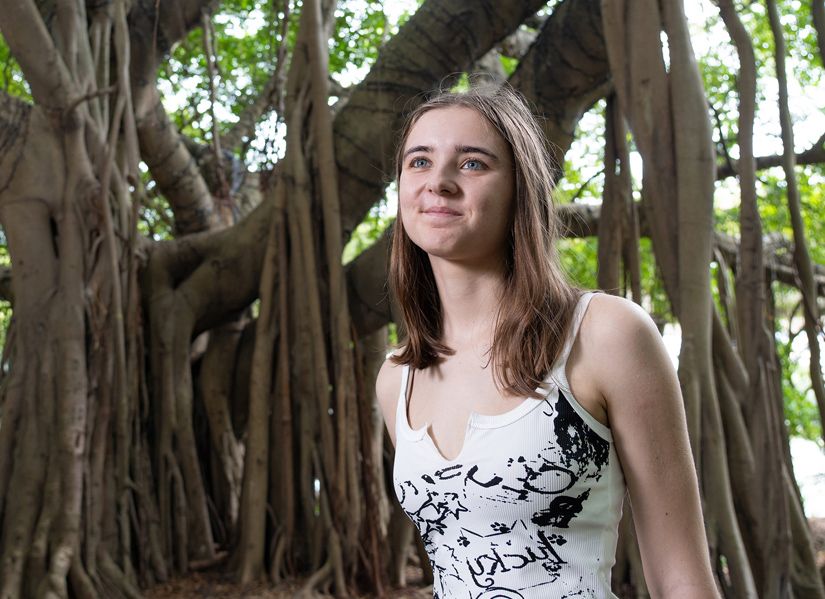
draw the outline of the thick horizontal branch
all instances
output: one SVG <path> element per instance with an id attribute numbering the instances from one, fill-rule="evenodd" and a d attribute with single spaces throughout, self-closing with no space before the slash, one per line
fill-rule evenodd
<path id="1" fill-rule="evenodd" d="M 520 61 L 510 80 L 511 84 L 525 95 L 538 114 L 550 147 L 552 157 L 556 165 L 563 165 L 564 157 L 574 138 L 576 128 L 582 116 L 599 98 L 604 97 L 611 87 L 610 76 L 602 27 L 600 0 L 564 0 L 556 6 L 552 14 L 544 23 L 535 41 Z"/>
<path id="2" fill-rule="evenodd" d="M 210 11 L 219 4 L 218 0 L 178 0 L 174 2 L 160 2 L 156 0 L 137 0 L 132 3 L 128 16 L 131 52 L 130 67 L 133 91 L 147 84 L 154 83 L 158 66 L 165 60 L 174 44 L 180 41 L 194 28 L 201 25 L 203 11 Z"/>
<path id="3" fill-rule="evenodd" d="M 273 203 L 265 200 L 235 226 L 217 230 L 204 231 L 166 241 L 147 244 L 148 264 L 142 271 L 141 291 L 147 303 L 159 289 L 172 286 L 180 297 L 185 299 L 195 326 L 194 335 L 224 323 L 246 308 L 258 295 L 264 253 L 259 249 L 265 246 L 273 213 Z"/>
<path id="4" fill-rule="evenodd" d="M 382 198 L 386 184 L 393 174 L 393 150 L 405 113 L 426 99 L 423 93 L 439 86 L 449 86 L 453 80 L 545 4 L 545 0 L 480 0 L 470 3 L 458 0 L 427 0 L 386 44 L 366 78 L 353 89 L 347 102 L 336 114 L 334 124 L 336 159 L 338 170 L 343 233 L 346 238 L 373 205 Z"/>
<path id="5" fill-rule="evenodd" d="M 512 58 L 521 59 L 526 53 L 535 41 L 538 35 L 536 32 L 521 28 L 506 37 L 499 45 L 500 55 Z"/>
<path id="6" fill-rule="evenodd" d="M 796 154 L 796 165 L 803 165 L 820 164 L 825 163 L 825 135 L 824 135 L 808 149 L 800 153 Z M 773 167 L 781 166 L 783 155 L 771 155 L 767 156 L 756 157 L 755 161 L 757 170 L 762 170 Z M 737 164 L 735 160 L 732 165 L 724 164 L 720 164 L 717 168 L 717 180 L 737 175 Z"/>
<path id="7" fill-rule="evenodd" d="M 799 287 L 799 283 L 793 263 L 793 243 L 779 236 L 772 235 L 767 237 L 764 246 L 765 275 L 769 280 L 778 281 L 791 286 Z M 600 211 L 600 206 L 572 205 L 559 206 L 558 213 L 562 221 L 565 237 L 574 238 L 592 237 L 597 236 Z M 735 270 L 739 253 L 739 241 L 734 237 L 717 231 L 714 235 L 714 245 L 722 253 L 729 265 Z M 815 277 L 820 295 L 825 297 L 825 266 L 815 264 Z M 643 211 L 639 209 L 640 223 L 640 234 L 644 237 L 649 236 L 649 229 Z"/>
<path id="8" fill-rule="evenodd" d="M 787 285 L 799 288 L 800 282 L 793 261 L 793 243 L 782 238 L 779 243 L 765 243 L 764 260 L 766 277 L 773 281 L 777 281 Z M 714 237 L 716 248 L 721 251 L 726 261 L 736 270 L 739 251 L 739 240 L 732 236 L 717 232 Z M 825 297 L 825 266 L 814 264 L 814 279 L 819 297 Z"/>
<path id="9" fill-rule="evenodd" d="M 521 60 L 535 42 L 538 36 L 536 32 L 521 28 L 510 35 L 476 62 L 471 69 L 473 73 L 483 73 L 492 81 L 500 84 L 507 80 L 507 74 L 502 63 L 502 57 L 509 57 Z"/>

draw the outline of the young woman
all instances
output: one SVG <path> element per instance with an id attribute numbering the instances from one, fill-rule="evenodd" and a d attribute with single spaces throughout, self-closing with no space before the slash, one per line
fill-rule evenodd
<path id="1" fill-rule="evenodd" d="M 609 295 L 581 293 L 564 280 L 554 249 L 556 226 L 550 201 L 552 175 L 541 131 L 520 96 L 506 87 L 440 95 L 414 110 L 402 134 L 397 155 L 399 206 L 391 257 L 391 285 L 402 313 L 407 339 L 381 368 L 375 388 L 395 449 L 394 485 L 400 504 L 419 529 L 434 571 L 434 598 L 611 598 L 610 579 L 624 494 L 629 490 L 648 585 L 653 597 L 705 599 L 716 596 L 703 527 L 695 469 L 692 462 L 678 380 L 654 323 L 636 304 Z"/>

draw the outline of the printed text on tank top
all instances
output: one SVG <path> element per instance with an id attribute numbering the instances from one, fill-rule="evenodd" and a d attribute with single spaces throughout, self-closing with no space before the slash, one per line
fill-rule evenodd
<path id="1" fill-rule="evenodd" d="M 591 295 L 586 294 L 578 304 L 562 354 L 542 387 L 544 399 L 525 399 L 505 411 L 489 415 L 468 409 L 463 444 L 450 460 L 439 452 L 426 424 L 413 429 L 407 414 L 411 375 L 408 367 L 403 368 L 396 406 L 396 450 L 393 480 L 399 502 L 419 531 L 434 572 L 433 597 L 438 599 L 455 598 L 481 599 L 612 598 L 609 573 L 614 562 L 622 500 L 625 492 L 624 479 L 609 429 L 587 412 L 575 399 L 566 380 L 566 359 Z"/>

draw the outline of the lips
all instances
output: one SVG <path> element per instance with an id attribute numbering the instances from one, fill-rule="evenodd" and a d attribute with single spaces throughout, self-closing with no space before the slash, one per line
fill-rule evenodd
<path id="1" fill-rule="evenodd" d="M 424 213 L 436 216 L 460 216 L 461 213 L 445 206 L 434 206 L 424 211 Z"/>

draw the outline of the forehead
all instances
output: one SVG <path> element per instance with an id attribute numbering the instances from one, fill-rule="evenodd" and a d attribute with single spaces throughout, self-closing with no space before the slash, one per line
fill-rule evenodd
<path id="1" fill-rule="evenodd" d="M 450 106 L 431 109 L 423 114 L 412 127 L 405 143 L 405 149 L 415 145 L 421 145 L 437 147 L 442 145 L 447 146 L 460 145 L 487 146 L 503 151 L 508 148 L 508 144 L 491 123 L 475 109 L 462 106 Z"/>

